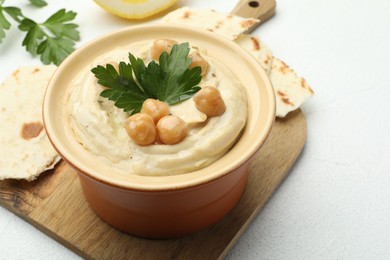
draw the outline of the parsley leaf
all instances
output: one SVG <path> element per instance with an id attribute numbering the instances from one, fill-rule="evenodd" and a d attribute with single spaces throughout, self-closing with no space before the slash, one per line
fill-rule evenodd
<path id="1" fill-rule="evenodd" d="M 4 9 L 1 5 L 0 8 L 0 44 L 5 37 L 6 36 L 5 31 L 11 28 L 11 24 L 5 17 L 3 13 Z"/>
<path id="2" fill-rule="evenodd" d="M 48 18 L 42 25 L 46 27 L 52 33 L 57 37 L 63 37 L 67 38 L 71 40 L 77 41 L 80 39 L 79 32 L 75 29 L 79 26 L 73 23 L 67 23 L 73 20 L 77 15 L 78 14 L 72 11 L 66 12 L 65 9 L 62 9 L 57 12 Z"/>
<path id="3" fill-rule="evenodd" d="M 39 7 L 43 7 L 47 5 L 47 2 L 46 2 L 42 0 L 29 0 L 30 3 L 35 6 Z"/>
<path id="4" fill-rule="evenodd" d="M 26 31 L 27 33 L 22 43 L 22 46 L 26 46 L 26 50 L 32 54 L 33 55 L 37 55 L 37 49 L 39 45 L 41 40 L 45 37 L 45 33 L 40 27 L 37 23 L 27 18 L 26 18 L 22 20 L 20 26 L 19 24 L 19 29 L 23 31 Z"/>
<path id="5" fill-rule="evenodd" d="M 145 93 L 135 81 L 133 77 L 131 65 L 124 62 L 120 62 L 119 67 L 119 74 L 111 64 L 107 64 L 106 68 L 100 65 L 92 69 L 92 71 L 98 79 L 98 83 L 104 86 L 109 86 L 111 87 L 103 91 L 102 91 L 100 95 L 114 101 L 116 106 L 123 109 L 127 112 L 136 113 L 140 111 L 143 101 L 149 97 Z"/>
<path id="6" fill-rule="evenodd" d="M 75 42 L 80 40 L 79 32 L 77 29 L 78 25 L 71 22 L 77 15 L 77 13 L 63 9 L 59 10 L 42 23 L 38 23 L 28 17 L 24 16 L 20 8 L 12 6 L 3 6 L 4 0 L 0 0 L 0 42 L 1 44 L 6 35 L 6 30 L 10 29 L 11 24 L 5 15 L 7 15 L 20 25 L 18 27 L 21 31 L 26 32 L 25 38 L 23 39 L 22 46 L 25 46 L 26 50 L 34 56 L 39 55 L 41 60 L 44 64 L 54 63 L 55 65 L 59 65 L 70 53 L 74 51 Z M 31 4 L 38 7 L 42 7 L 47 5 L 47 2 L 43 0 L 29 0 Z"/>
<path id="7" fill-rule="evenodd" d="M 95 67 L 91 70 L 94 75 L 98 79 L 98 83 L 108 88 L 99 93 L 101 96 L 113 101 L 116 106 L 131 114 L 138 113 L 141 109 L 143 103 L 146 99 L 151 98 L 166 102 L 170 105 L 172 105 L 190 98 L 201 88 L 197 85 L 201 79 L 201 68 L 197 67 L 190 69 L 188 67 L 192 61 L 188 56 L 190 49 L 188 43 L 183 43 L 179 45 L 174 45 L 170 55 L 166 52 L 162 53 L 159 58 L 159 63 L 152 61 L 146 66 L 143 60 L 129 53 L 129 59 L 130 63 L 120 62 L 119 67 L 119 73 L 111 64 L 107 64 L 106 67 L 99 65 Z"/>
<path id="8" fill-rule="evenodd" d="M 52 62 L 57 65 L 58 65 L 74 50 L 73 46 L 74 44 L 71 40 L 64 38 L 52 38 L 48 37 L 48 38 L 41 42 L 38 47 L 37 52 L 41 56 L 41 60 L 44 64 L 48 64 Z"/>
<path id="9" fill-rule="evenodd" d="M 4 15 L 5 13 L 12 17 L 15 21 L 20 22 L 23 17 L 23 14 L 22 14 L 20 9 L 16 7 L 3 7 L 0 1 L 0 44 L 6 35 L 5 32 L 6 30 L 10 29 L 11 25 L 11 24 L 6 18 Z"/>
<path id="10" fill-rule="evenodd" d="M 66 12 L 64 8 L 49 17 L 44 23 L 39 24 L 28 18 L 24 18 L 19 25 L 19 30 L 28 32 L 27 33 L 21 45 L 26 46 L 26 50 L 33 55 L 41 54 L 41 61 L 45 64 L 53 63 L 59 65 L 74 49 L 75 41 L 80 39 L 79 33 L 76 29 L 78 25 L 68 22 L 74 19 L 77 14 L 72 11 Z"/>
<path id="11" fill-rule="evenodd" d="M 16 21 L 19 22 L 20 22 L 23 17 L 24 17 L 22 13 L 20 8 L 14 7 L 3 7 L 3 10 Z M 1 5 L 0 8 L 1 10 Z"/>

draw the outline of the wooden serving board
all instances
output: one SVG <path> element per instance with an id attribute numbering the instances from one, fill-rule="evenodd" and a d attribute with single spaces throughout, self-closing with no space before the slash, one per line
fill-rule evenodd
<path id="1" fill-rule="evenodd" d="M 53 170 L 42 175 L 36 180 L 32 182 L 11 180 L 0 181 L 0 205 L 13 212 L 84 258 L 95 259 L 221 259 L 226 255 L 259 212 L 286 176 L 302 150 L 306 139 L 306 123 L 303 113 L 299 110 L 289 114 L 285 119 L 277 119 L 268 139 L 260 150 L 251 161 L 249 179 L 245 192 L 238 204 L 222 221 L 207 229 L 192 235 L 177 239 L 161 240 L 153 240 L 138 238 L 121 232 L 109 226 L 93 213 L 84 199 L 76 173 L 62 162 Z"/>

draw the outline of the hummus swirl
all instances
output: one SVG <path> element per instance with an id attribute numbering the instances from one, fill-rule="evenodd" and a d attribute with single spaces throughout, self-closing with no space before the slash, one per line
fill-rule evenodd
<path id="1" fill-rule="evenodd" d="M 199 84 L 200 87 L 211 86 L 218 88 L 226 105 L 226 110 L 224 114 L 218 117 L 208 118 L 196 109 L 192 98 L 180 104 L 170 107 L 170 112 L 182 118 L 189 126 L 188 136 L 181 142 L 174 145 L 154 144 L 147 146 L 139 146 L 130 139 L 123 126 L 123 122 L 129 117 L 128 113 L 114 106 L 114 102 L 100 96 L 100 92 L 104 89 L 97 81 L 90 69 L 99 64 L 103 65 L 110 62 L 128 61 L 128 52 L 143 59 L 147 65 L 150 60 L 150 47 L 153 42 L 147 41 L 118 48 L 101 56 L 80 72 L 77 78 L 73 80 L 70 90 L 67 96 L 67 123 L 76 140 L 88 151 L 103 160 L 112 167 L 118 168 L 126 174 L 134 174 L 152 176 L 160 176 L 180 174 L 200 169 L 212 163 L 222 156 L 232 147 L 239 137 L 241 132 L 245 125 L 247 114 L 247 107 L 245 91 L 240 83 L 226 66 L 209 56 L 201 50 L 202 57 L 209 63 L 210 69 Z"/>

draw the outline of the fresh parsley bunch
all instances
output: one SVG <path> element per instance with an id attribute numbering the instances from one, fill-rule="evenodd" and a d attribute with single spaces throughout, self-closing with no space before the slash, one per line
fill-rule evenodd
<path id="1" fill-rule="evenodd" d="M 109 64 L 105 66 L 98 65 L 91 70 L 101 85 L 108 88 L 104 90 L 99 95 L 115 102 L 115 106 L 122 109 L 131 115 L 139 112 L 144 101 L 149 98 L 157 99 L 166 102 L 170 105 L 172 105 L 190 98 L 201 88 L 197 85 L 201 80 L 201 67 L 188 68 L 192 61 L 188 56 L 190 50 L 188 42 L 173 46 L 170 54 L 163 52 L 159 58 L 159 63 L 152 61 L 146 66 L 143 60 L 129 53 L 129 59 L 130 63 L 122 62 L 119 63 L 119 71 L 116 70 L 113 65 Z"/>
<path id="2" fill-rule="evenodd" d="M 77 29 L 78 25 L 70 22 L 76 17 L 77 13 L 63 9 L 58 11 L 42 23 L 38 23 L 27 17 L 23 14 L 20 8 L 12 6 L 4 6 L 4 0 L 0 0 L 0 44 L 4 39 L 6 35 L 5 31 L 11 29 L 11 24 L 7 17 L 12 18 L 15 22 L 19 24 L 18 28 L 22 31 L 27 33 L 21 45 L 25 46 L 27 51 L 34 56 L 39 55 L 41 60 L 44 64 L 48 64 L 52 63 L 59 65 L 74 49 L 75 41 L 79 41 L 80 37 Z M 31 4 L 38 7 L 42 7 L 48 4 L 42 0 L 29 0 Z"/>

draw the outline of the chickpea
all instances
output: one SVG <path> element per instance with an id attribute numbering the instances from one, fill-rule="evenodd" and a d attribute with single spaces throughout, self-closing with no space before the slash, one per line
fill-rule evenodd
<path id="1" fill-rule="evenodd" d="M 221 94 L 219 90 L 213 87 L 205 87 L 200 90 L 194 95 L 193 99 L 198 110 L 202 112 L 208 116 L 209 117 L 219 116 L 223 114 L 225 112 L 226 108 L 225 104 L 222 98 Z"/>
<path id="2" fill-rule="evenodd" d="M 154 122 L 152 117 L 146 114 L 137 113 L 131 116 L 125 121 L 124 126 L 129 136 L 133 141 L 139 145 L 149 145 L 155 142 L 156 138 L 156 130 Z"/>
<path id="3" fill-rule="evenodd" d="M 167 39 L 159 39 L 154 41 L 151 50 L 151 55 L 154 60 L 159 60 L 160 55 L 165 51 L 169 54 L 171 52 L 173 45 L 178 44 L 178 42 L 173 40 Z"/>
<path id="4" fill-rule="evenodd" d="M 164 117 L 160 119 L 157 125 L 158 138 L 162 143 L 172 145 L 172 144 L 176 144 L 180 142 L 187 136 L 188 132 L 188 128 L 186 122 L 179 117 L 174 115 L 170 115 Z"/>
<path id="5" fill-rule="evenodd" d="M 195 67 L 200 66 L 201 68 L 201 75 L 202 77 L 207 74 L 209 68 L 209 64 L 200 56 L 199 51 L 196 51 L 189 55 L 190 56 L 188 57 L 192 59 L 192 63 L 189 66 L 190 70 L 191 69 Z"/>
<path id="6" fill-rule="evenodd" d="M 157 124 L 157 123 L 161 118 L 170 114 L 169 107 L 167 103 L 154 99 L 148 99 L 144 101 L 144 102 L 141 109 L 141 113 L 147 114 L 151 116 L 153 119 L 155 124 Z"/>

